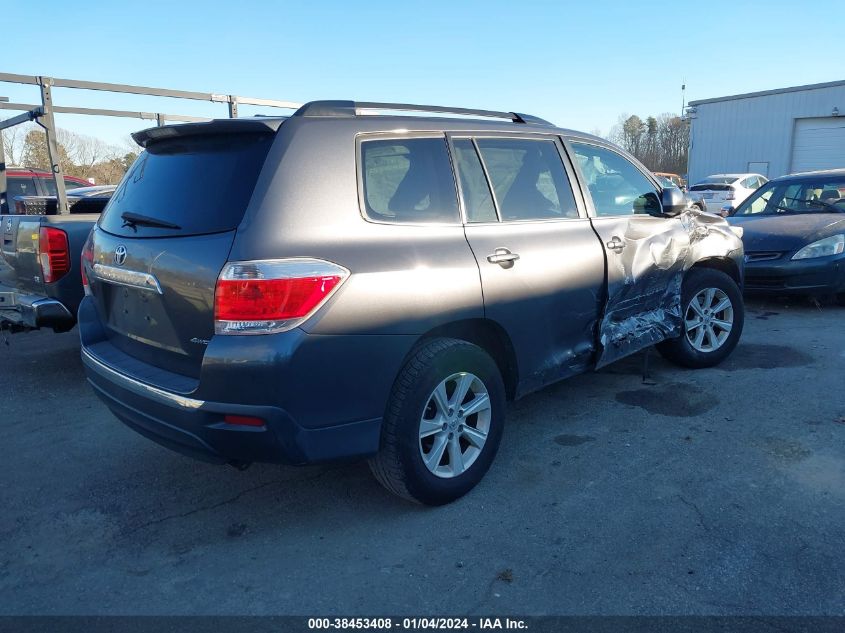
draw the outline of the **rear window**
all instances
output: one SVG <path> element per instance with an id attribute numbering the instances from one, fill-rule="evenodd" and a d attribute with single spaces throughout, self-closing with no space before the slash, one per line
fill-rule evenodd
<path id="1" fill-rule="evenodd" d="M 55 181 L 52 177 L 48 176 L 40 178 L 45 190 L 46 195 L 55 196 L 57 195 L 57 191 Z M 65 190 L 69 190 L 87 186 L 79 182 L 70 178 L 64 177 Z"/>
<path id="2" fill-rule="evenodd" d="M 13 177 L 7 177 L 7 194 L 11 205 L 15 196 L 31 196 L 38 195 L 36 188 L 35 182 L 33 178 Z"/>
<path id="3" fill-rule="evenodd" d="M 229 134 L 223 135 L 165 139 L 151 144 L 138 158 L 122 180 L 100 220 L 100 227 L 108 232 L 129 237 L 156 237 L 214 233 L 234 230 L 241 221 L 273 139 L 273 135 Z M 179 229 L 166 228 L 142 225 L 124 226 L 123 213 L 130 213 L 177 225 Z"/>
<path id="4" fill-rule="evenodd" d="M 14 198 L 18 196 L 29 196 L 38 195 L 35 186 L 35 182 L 32 178 L 12 177 L 7 177 L 7 189 L 6 194 L 0 191 L 0 213 L 15 213 L 15 202 Z"/>
<path id="5" fill-rule="evenodd" d="M 690 187 L 690 191 L 728 191 L 732 190 L 732 186 L 725 184 L 698 184 Z"/>

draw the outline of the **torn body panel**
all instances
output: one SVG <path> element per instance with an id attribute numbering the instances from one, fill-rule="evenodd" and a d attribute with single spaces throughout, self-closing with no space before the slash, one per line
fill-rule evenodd
<path id="1" fill-rule="evenodd" d="M 596 369 L 666 339 L 679 336 L 682 332 L 682 317 L 681 295 L 684 275 L 694 265 L 708 259 L 732 259 L 740 270 L 742 258 L 742 245 L 723 218 L 689 209 L 676 217 L 656 217 L 645 215 L 593 219 L 594 227 L 605 245 L 607 261 L 607 299 L 598 329 L 599 352 L 597 357 Z"/>

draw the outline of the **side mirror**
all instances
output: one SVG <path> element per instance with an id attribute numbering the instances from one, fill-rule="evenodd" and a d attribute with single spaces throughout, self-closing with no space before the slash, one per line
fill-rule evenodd
<path id="1" fill-rule="evenodd" d="M 726 206 L 722 206 L 717 214 L 718 215 L 724 218 L 732 215 L 735 210 L 734 206 L 728 205 L 724 205 Z"/>
<path id="2" fill-rule="evenodd" d="M 687 196 L 679 189 L 673 187 L 671 188 L 664 188 L 661 193 L 661 197 L 662 215 L 670 217 L 677 216 L 687 208 L 688 204 Z"/>

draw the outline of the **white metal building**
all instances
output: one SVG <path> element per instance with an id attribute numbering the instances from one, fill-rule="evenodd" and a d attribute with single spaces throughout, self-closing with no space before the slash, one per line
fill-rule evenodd
<path id="1" fill-rule="evenodd" d="M 691 184 L 711 174 L 720 173 L 753 172 L 772 178 L 789 173 L 821 169 L 845 168 L 845 80 L 689 102 L 688 113 L 691 120 L 690 141 L 689 180 Z"/>

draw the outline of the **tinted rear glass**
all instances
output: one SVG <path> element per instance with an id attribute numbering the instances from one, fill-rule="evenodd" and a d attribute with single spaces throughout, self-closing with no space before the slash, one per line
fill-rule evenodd
<path id="1" fill-rule="evenodd" d="M 273 139 L 271 135 L 228 134 L 224 135 L 167 139 L 152 144 L 140 155 L 121 182 L 100 220 L 100 227 L 111 233 L 131 237 L 155 237 L 213 233 L 234 230 L 241 221 L 254 189 L 256 181 Z M 137 214 L 176 225 L 181 228 L 175 229 L 137 225 L 135 230 L 129 226 L 124 226 L 123 213 Z"/>
<path id="2" fill-rule="evenodd" d="M 730 185 L 720 184 L 698 184 L 690 187 L 690 191 L 729 191 L 733 189 Z"/>
<path id="3" fill-rule="evenodd" d="M 52 177 L 48 176 L 40 178 L 45 189 L 46 195 L 55 196 L 57 195 L 57 191 L 55 181 Z M 66 191 L 86 186 L 72 179 L 66 177 L 64 180 Z"/>
<path id="4" fill-rule="evenodd" d="M 409 138 L 411 139 L 367 140 L 361 143 L 364 200 L 366 215 L 371 219 L 384 222 L 403 223 L 453 223 L 459 221 L 456 187 L 444 138 Z"/>
<path id="5" fill-rule="evenodd" d="M 10 200 L 14 197 L 19 196 L 31 196 L 38 195 L 34 180 L 30 178 L 9 177 L 7 180 L 7 193 Z"/>

